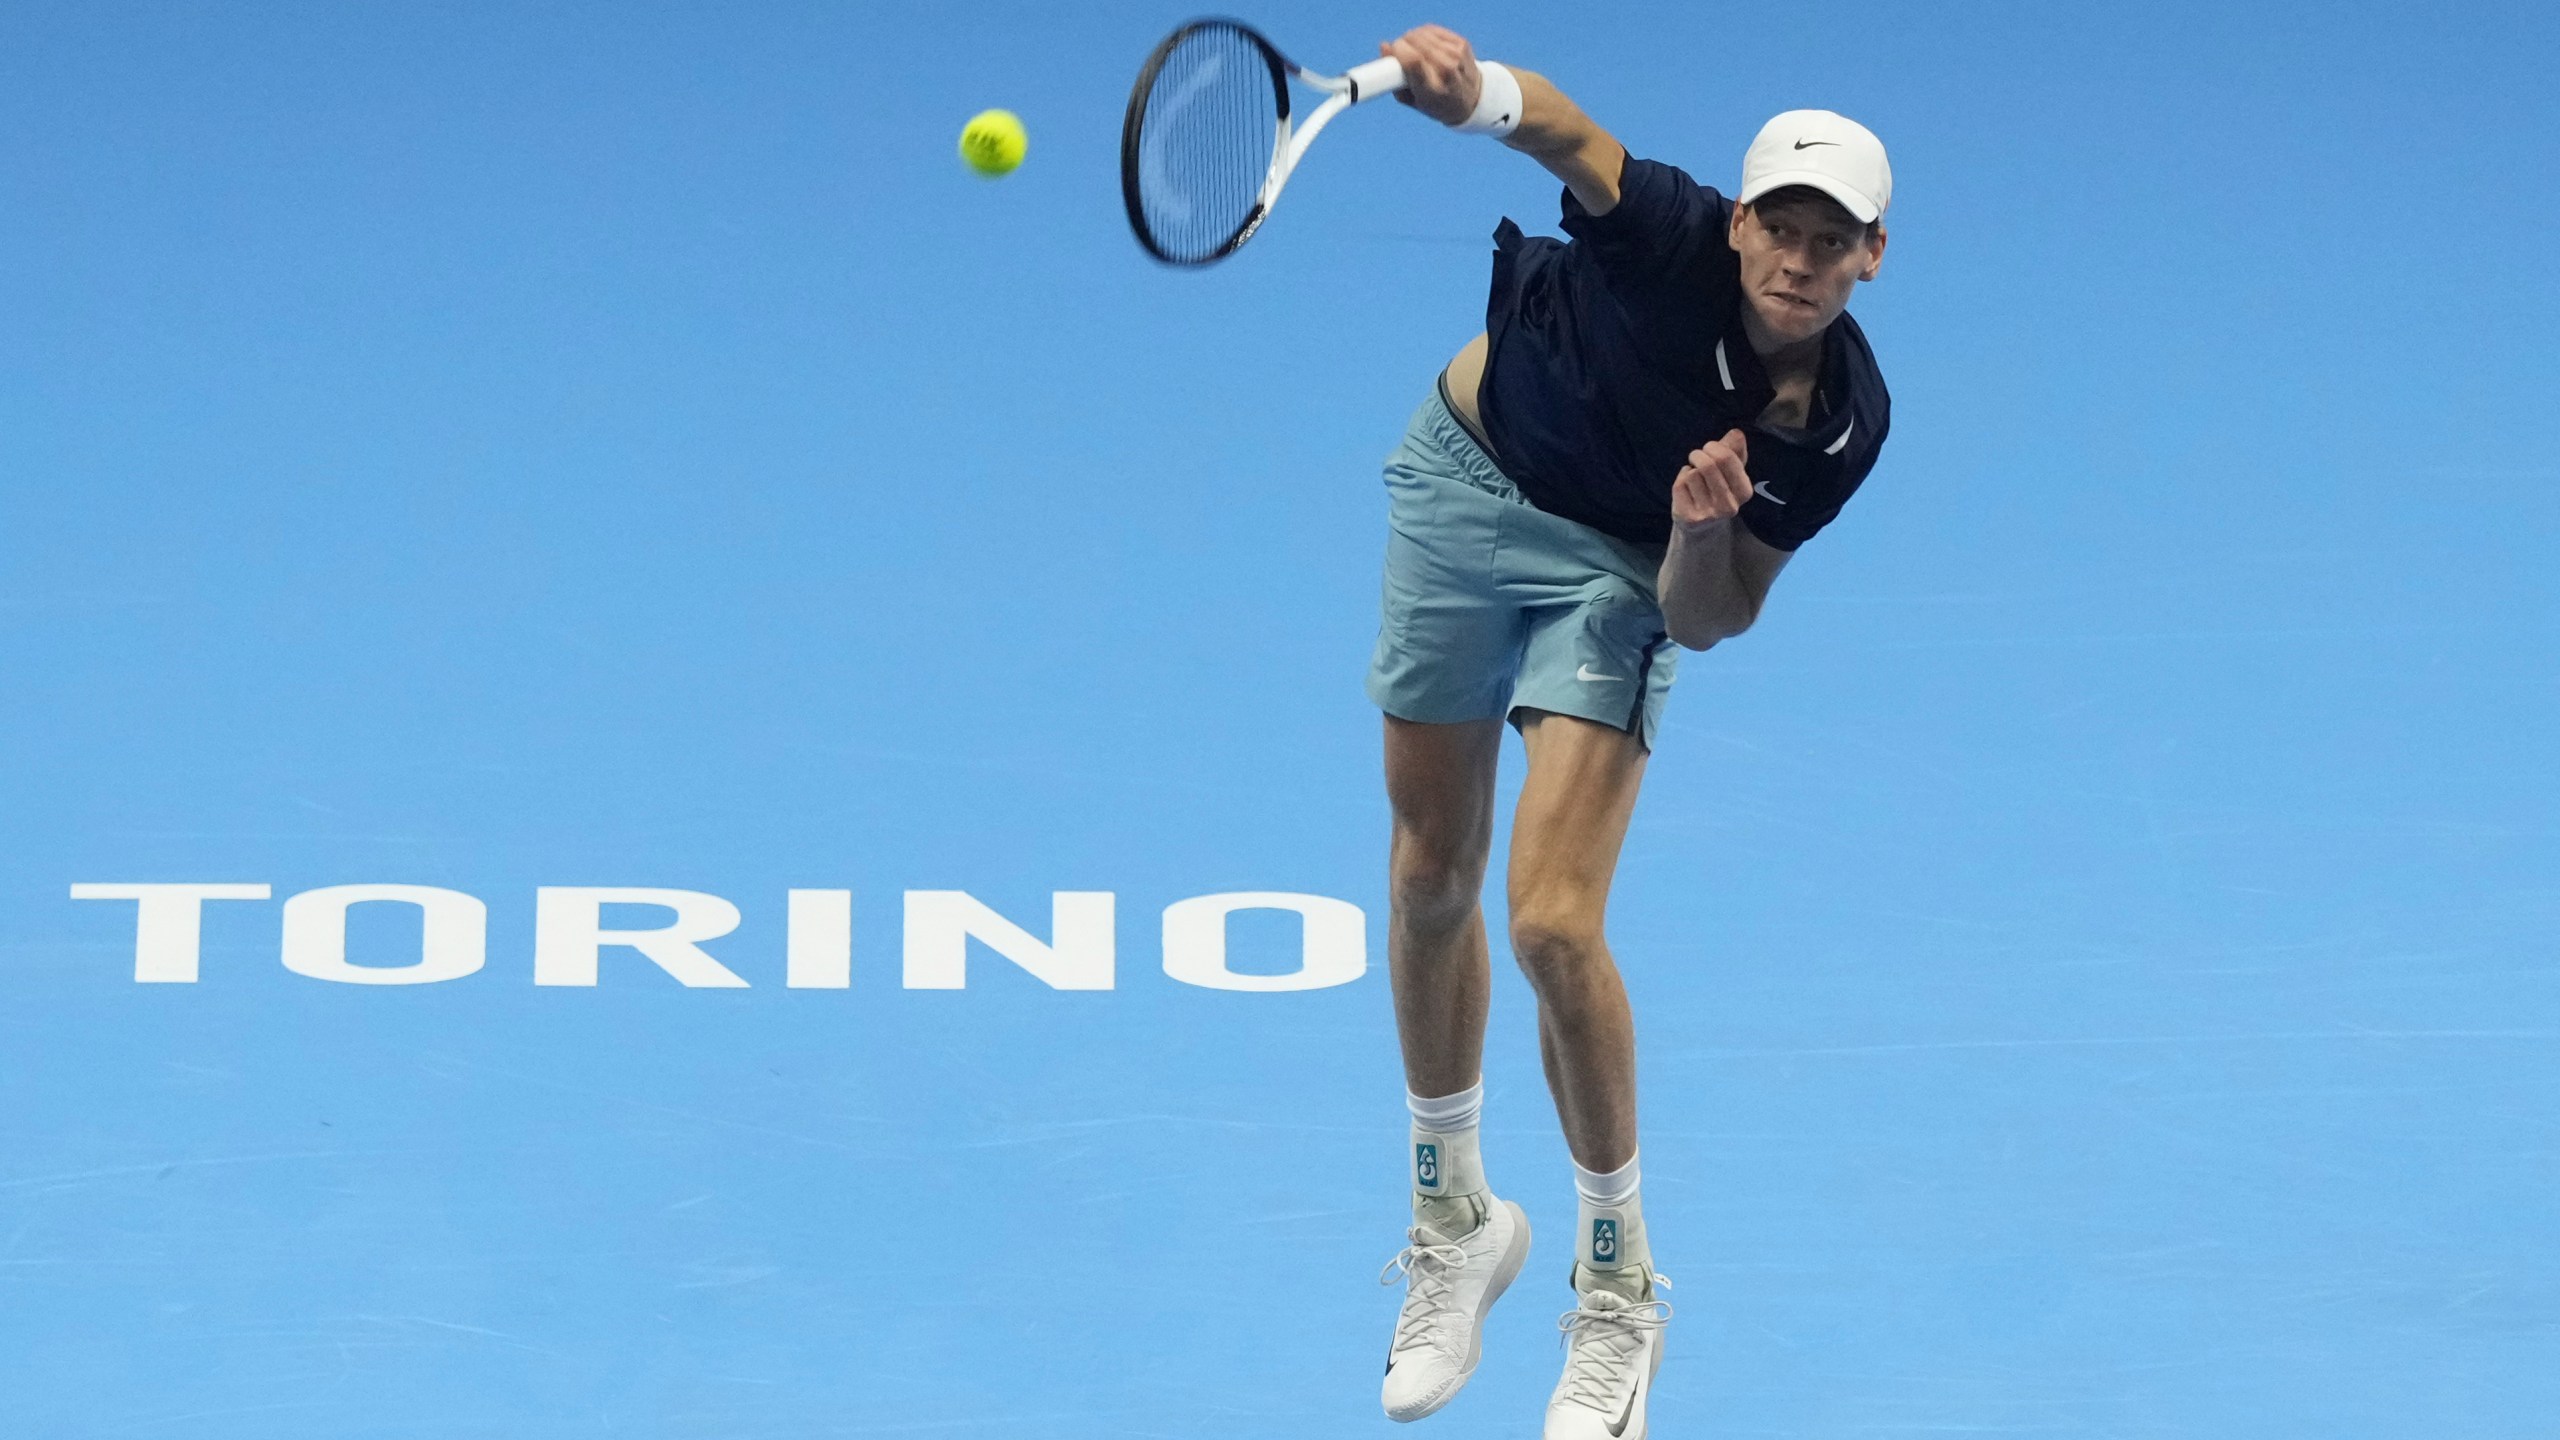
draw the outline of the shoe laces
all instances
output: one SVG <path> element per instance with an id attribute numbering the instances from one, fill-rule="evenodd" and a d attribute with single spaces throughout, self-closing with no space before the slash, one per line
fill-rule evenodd
<path id="1" fill-rule="evenodd" d="M 1408 1296 L 1400 1314 L 1393 1345 L 1398 1351 L 1434 1338 L 1432 1321 L 1448 1306 L 1452 1295 L 1451 1271 L 1463 1266 L 1468 1256 L 1464 1246 L 1428 1226 L 1416 1225 L 1408 1230 L 1409 1244 L 1380 1271 L 1379 1284 L 1393 1285 L 1399 1275 L 1408 1279 Z"/>
<path id="2" fill-rule="evenodd" d="M 1568 1361 L 1558 1397 L 1605 1413 L 1617 1403 L 1634 1360 L 1643 1353 L 1645 1333 L 1664 1329 L 1673 1312 L 1669 1303 L 1661 1300 L 1629 1301 L 1610 1290 L 1596 1289 L 1581 1295 L 1579 1307 L 1559 1317 L 1560 1342 L 1568 1346 Z M 1671 1282 L 1657 1274 L 1652 1282 L 1666 1290 Z"/>

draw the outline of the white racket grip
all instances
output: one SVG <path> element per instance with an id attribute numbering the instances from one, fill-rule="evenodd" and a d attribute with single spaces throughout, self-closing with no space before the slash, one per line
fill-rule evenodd
<path id="1" fill-rule="evenodd" d="M 1351 68 L 1344 76 L 1353 103 L 1363 102 L 1402 90 L 1406 84 L 1402 63 L 1392 57 L 1384 57 Z"/>

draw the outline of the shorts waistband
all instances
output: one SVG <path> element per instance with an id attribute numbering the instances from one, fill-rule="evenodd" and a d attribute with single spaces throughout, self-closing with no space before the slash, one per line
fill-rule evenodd
<path id="1" fill-rule="evenodd" d="M 1452 477 L 1495 497 L 1515 503 L 1528 504 L 1516 485 L 1500 470 L 1450 410 L 1442 386 L 1437 382 L 1415 418 L 1415 429 L 1441 452 L 1452 466 Z"/>

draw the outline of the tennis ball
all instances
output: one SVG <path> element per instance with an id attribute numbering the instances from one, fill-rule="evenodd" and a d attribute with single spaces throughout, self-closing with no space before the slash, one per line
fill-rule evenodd
<path id="1" fill-rule="evenodd" d="M 1027 151 L 1027 134 L 1020 118 L 1009 110 L 989 109 L 973 117 L 964 128 L 959 143 L 960 155 L 969 166 L 983 176 L 994 177 L 1009 173 L 1021 164 Z"/>

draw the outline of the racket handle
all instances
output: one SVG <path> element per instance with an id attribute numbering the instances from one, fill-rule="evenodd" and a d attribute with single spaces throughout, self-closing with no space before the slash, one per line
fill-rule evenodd
<path id="1" fill-rule="evenodd" d="M 1401 62 L 1391 57 L 1384 57 L 1350 68 L 1344 77 L 1354 104 L 1397 92 L 1405 87 L 1405 78 Z"/>

